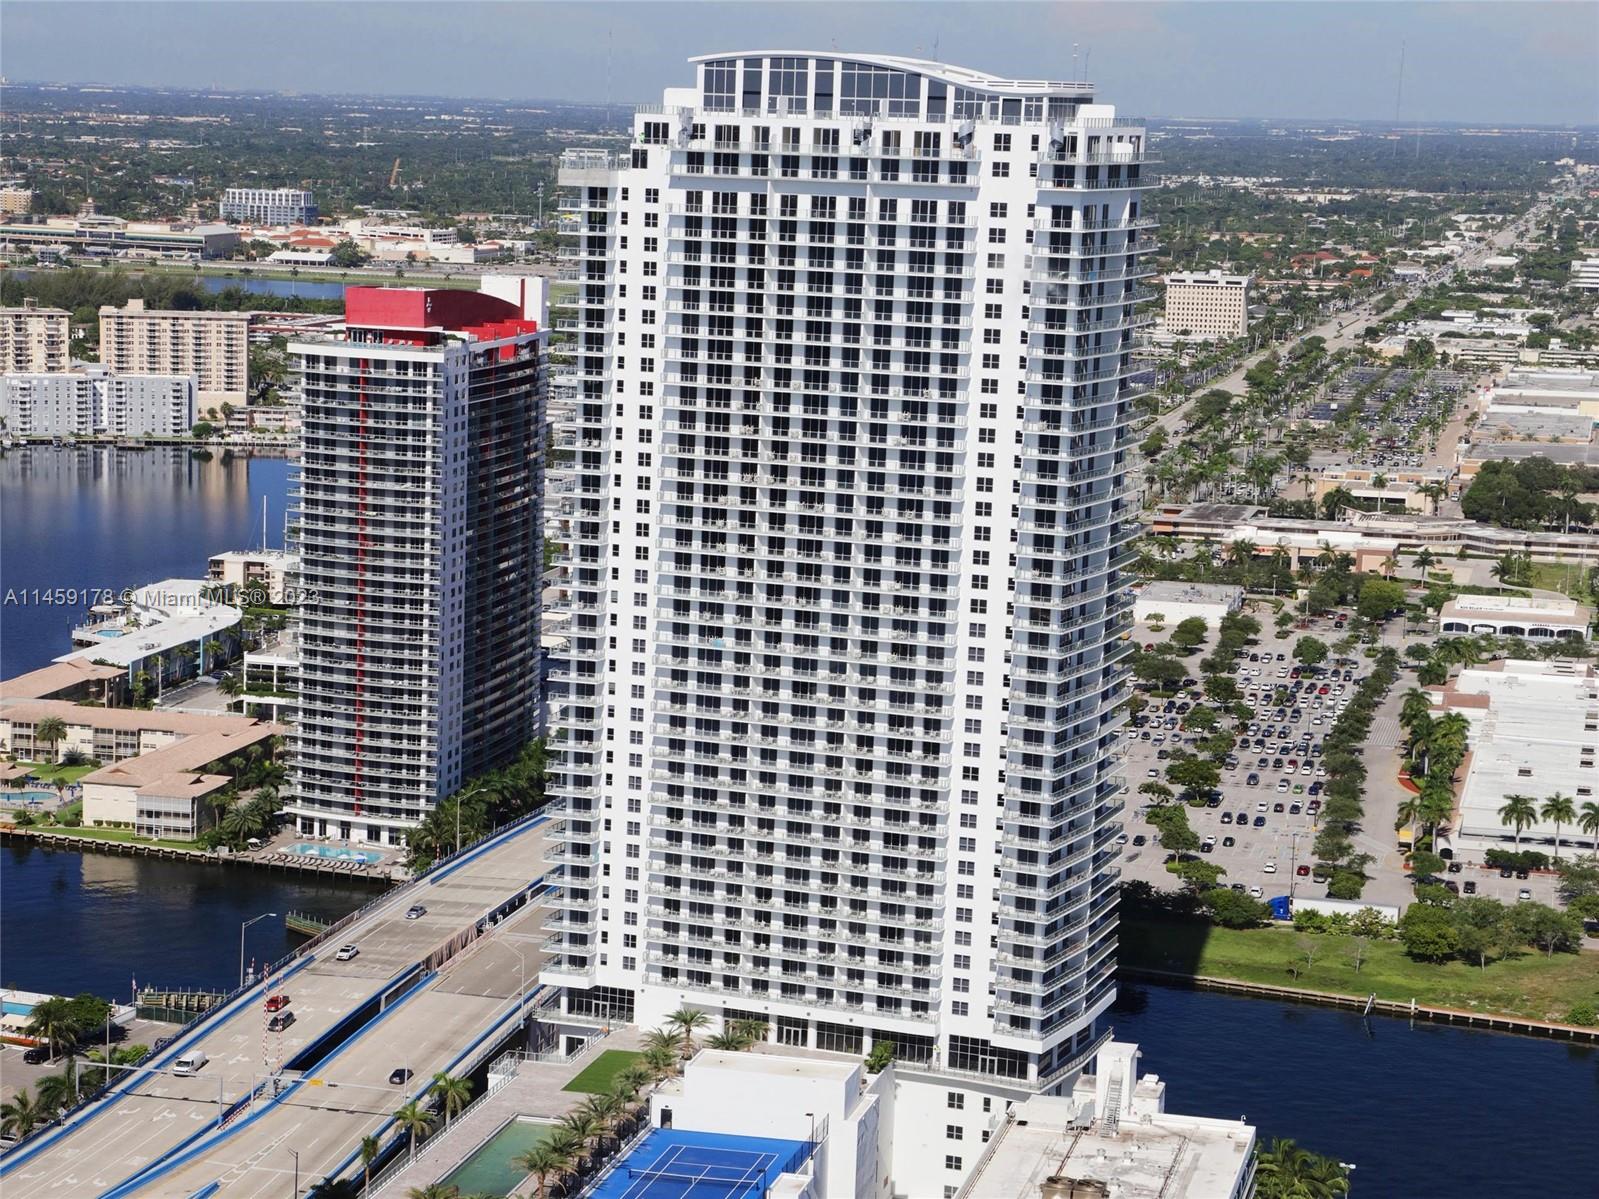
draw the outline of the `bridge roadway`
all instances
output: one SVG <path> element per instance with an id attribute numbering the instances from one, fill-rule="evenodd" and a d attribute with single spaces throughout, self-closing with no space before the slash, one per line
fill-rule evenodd
<path id="1" fill-rule="evenodd" d="M 296 1151 L 302 1189 L 347 1164 L 364 1134 L 398 1135 L 390 1120 L 395 1109 L 426 1090 L 434 1072 L 452 1068 L 490 1030 L 510 1030 L 518 1017 L 513 1003 L 524 981 L 531 992 L 542 962 L 541 906 L 535 898 L 433 974 L 415 974 L 416 965 L 541 876 L 546 825 L 536 823 L 516 829 L 419 884 L 399 890 L 263 987 L 256 987 L 161 1054 L 152 1064 L 165 1070 L 181 1052 L 197 1044 L 211 1059 L 195 1077 L 144 1074 L 42 1141 L 0 1159 L 0 1190 L 8 1199 L 161 1197 L 281 1195 L 292 1186 Z M 385 1010 L 298 1080 L 290 1073 L 274 1099 L 265 1090 L 218 1129 L 219 1102 L 232 1107 L 270 1074 L 369 1002 L 403 983 Z M 266 1033 L 265 993 L 289 993 L 296 1021 L 282 1034 Z M 359 945 L 361 955 L 349 962 L 334 961 L 335 950 L 345 942 Z M 387 1077 L 399 1066 L 414 1071 L 409 1084 L 391 1087 Z M 404 911 L 415 902 L 428 908 L 423 918 L 407 921 Z"/>

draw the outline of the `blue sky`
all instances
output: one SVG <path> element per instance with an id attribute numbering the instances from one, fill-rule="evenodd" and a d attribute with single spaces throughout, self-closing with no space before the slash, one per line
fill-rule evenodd
<path id="1" fill-rule="evenodd" d="M 1392 119 L 1401 43 L 1406 61 L 1401 120 L 1599 124 L 1599 3 L 1350 3 L 1310 1 L 1268 3 L 846 3 L 479 3 L 468 1 L 318 3 L 70 3 L 5 0 L 0 69 L 11 80 L 96 82 L 302 91 L 631 102 L 657 98 L 662 87 L 689 81 L 686 57 L 712 51 L 781 48 L 886 52 L 935 57 L 1016 77 L 1071 77 L 1074 48 L 1103 97 L 1131 113 L 1167 116 Z"/>

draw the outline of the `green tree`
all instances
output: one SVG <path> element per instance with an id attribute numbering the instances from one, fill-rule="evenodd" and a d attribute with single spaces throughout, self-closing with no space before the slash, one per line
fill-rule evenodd
<path id="1" fill-rule="evenodd" d="M 1576 822 L 1582 830 L 1593 837 L 1593 853 L 1595 857 L 1599 857 L 1599 801 L 1589 800 L 1583 804 L 1576 818 Z"/>
<path id="2" fill-rule="evenodd" d="M 1405 589 L 1402 584 L 1368 576 L 1361 585 L 1356 602 L 1357 613 L 1366 620 L 1381 622 L 1405 606 Z"/>
<path id="3" fill-rule="evenodd" d="M 1557 791 L 1546 799 L 1542 805 L 1539 813 L 1542 819 L 1553 823 L 1555 827 L 1554 856 L 1558 861 L 1560 854 L 1560 830 L 1563 825 L 1575 823 L 1577 816 L 1577 811 L 1573 798 L 1565 795 Z"/>
<path id="4" fill-rule="evenodd" d="M 1510 911 L 1510 918 L 1518 933 L 1525 942 L 1544 950 L 1547 956 L 1552 956 L 1554 952 L 1574 952 L 1580 947 L 1583 937 L 1582 920 L 1569 912 L 1562 912 L 1545 904 L 1530 902 L 1517 903 Z"/>
<path id="5" fill-rule="evenodd" d="M 1293 657 L 1306 666 L 1317 666 L 1325 661 L 1329 653 L 1327 645 L 1316 637 L 1304 636 L 1298 639 L 1293 650 Z"/>
<path id="6" fill-rule="evenodd" d="M 1349 1192 L 1348 1172 L 1335 1160 L 1303 1149 L 1290 1139 L 1274 1139 L 1265 1149 L 1257 1148 L 1256 1177 L 1256 1199 L 1335 1199 Z"/>
<path id="7" fill-rule="evenodd" d="M 370 261 L 372 256 L 351 239 L 344 239 L 335 245 L 331 253 L 332 264 L 342 268 L 360 267 Z"/>
<path id="8" fill-rule="evenodd" d="M 517 1165 L 535 1177 L 539 1199 L 547 1199 L 551 1178 L 564 1172 L 570 1164 L 570 1156 L 561 1153 L 547 1141 L 536 1145 L 530 1150 L 515 1159 Z"/>
<path id="9" fill-rule="evenodd" d="M 683 1054 L 685 1058 L 692 1057 L 694 1050 L 694 1033 L 710 1022 L 710 1015 L 704 1011 L 684 1006 L 671 1013 L 667 1018 L 666 1023 L 680 1034 L 683 1045 Z"/>
<path id="10" fill-rule="evenodd" d="M 56 747 L 68 736 L 68 730 L 64 721 L 59 716 L 47 716 L 37 722 L 34 733 L 35 743 L 49 746 L 49 757 L 44 760 L 56 761 Z"/>
<path id="11" fill-rule="evenodd" d="M 0 1104 L 0 1131 L 7 1136 L 19 1139 L 26 1136 L 36 1127 L 50 1119 L 51 1112 L 24 1088 L 20 1088 L 11 1098 Z"/>
<path id="12" fill-rule="evenodd" d="M 361 1138 L 359 1149 L 359 1155 L 362 1166 L 363 1176 L 363 1194 L 371 1190 L 371 1169 L 381 1154 L 382 1146 L 380 1139 L 374 1135 L 366 1135 Z"/>
<path id="13" fill-rule="evenodd" d="M 1430 961 L 1444 961 L 1456 954 L 1460 946 L 1459 933 L 1449 909 L 1418 903 L 1410 905 L 1398 923 L 1399 938 L 1407 954 L 1415 958 Z"/>
<path id="14" fill-rule="evenodd" d="M 417 1143 L 430 1132 L 433 1126 L 434 1116 L 420 1101 L 414 1100 L 405 1104 L 394 1112 L 394 1120 L 408 1136 L 410 1160 L 414 1163 Z"/>
<path id="15" fill-rule="evenodd" d="M 62 997 L 53 997 L 40 1002 L 32 1008 L 27 1026 L 27 1035 L 44 1042 L 48 1046 L 52 1059 L 75 1048 L 78 1039 L 86 1029 L 81 1013 L 74 1010 L 71 1001 Z"/>
<path id="16" fill-rule="evenodd" d="M 1169 639 L 1172 645 L 1185 652 L 1191 652 L 1199 647 L 1205 640 L 1208 629 L 1207 621 L 1200 617 L 1189 617 L 1180 622 L 1171 632 Z"/>
<path id="17" fill-rule="evenodd" d="M 1197 796 L 1215 788 L 1219 782 L 1220 772 L 1215 763 L 1202 758 L 1184 757 L 1168 765 L 1167 774 L 1169 782 L 1182 788 L 1189 796 Z"/>
<path id="18" fill-rule="evenodd" d="M 445 1116 L 447 1131 L 454 1116 L 469 1102 L 473 1087 L 472 1081 L 465 1077 L 451 1076 L 444 1072 L 434 1074 L 430 1092 L 437 1096 Z"/>
<path id="19" fill-rule="evenodd" d="M 1504 796 L 1505 803 L 1499 808 L 1498 812 L 1502 825 L 1514 827 L 1515 833 L 1514 841 L 1516 852 L 1520 849 L 1520 837 L 1523 830 L 1535 822 L 1538 815 L 1535 798 L 1526 795 L 1512 794 Z"/>
<path id="20" fill-rule="evenodd" d="M 1224 888 L 1218 888 L 1206 892 L 1202 901 L 1214 922 L 1228 928 L 1250 928 L 1259 927 L 1269 919 L 1270 911 L 1268 905 L 1242 892 Z"/>

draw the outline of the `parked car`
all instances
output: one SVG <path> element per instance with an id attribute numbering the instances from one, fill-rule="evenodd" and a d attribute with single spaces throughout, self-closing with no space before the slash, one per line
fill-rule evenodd
<path id="1" fill-rule="evenodd" d="M 1310 875 L 1310 866 L 1301 863 L 1296 869 L 1296 875 L 1299 877 L 1306 877 Z"/>
<path id="2" fill-rule="evenodd" d="M 1147 842 L 1147 837 L 1142 834 L 1137 834 L 1132 839 L 1132 844 L 1136 847 L 1145 845 Z"/>
<path id="3" fill-rule="evenodd" d="M 1231 836 L 1226 836 L 1222 838 L 1221 844 L 1225 848 L 1231 848 L 1236 844 L 1235 839 Z"/>
<path id="4" fill-rule="evenodd" d="M 1477 892 L 1477 883 L 1473 880 L 1466 880 L 1461 887 L 1465 895 L 1475 895 Z"/>
<path id="5" fill-rule="evenodd" d="M 1518 889 L 1517 898 L 1518 901 L 1528 901 L 1532 899 L 1532 891 L 1526 887 Z"/>
<path id="6" fill-rule="evenodd" d="M 25 1064 L 36 1065 L 45 1063 L 50 1060 L 50 1049 L 46 1046 L 33 1046 L 24 1050 L 22 1059 Z"/>

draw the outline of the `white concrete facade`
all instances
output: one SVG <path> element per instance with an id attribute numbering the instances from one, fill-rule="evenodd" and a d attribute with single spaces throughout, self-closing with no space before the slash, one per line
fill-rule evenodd
<path id="1" fill-rule="evenodd" d="M 232 223 L 273 224 L 306 224 L 316 220 L 318 212 L 312 192 L 303 189 L 279 188 L 229 187 L 225 190 L 219 206 L 220 219 Z"/>
<path id="2" fill-rule="evenodd" d="M 552 650 L 552 797 L 561 803 L 554 957 L 543 973 L 579 1008 L 613 1007 L 648 1023 L 683 1003 L 771 1021 L 780 1040 L 825 1048 L 892 1038 L 902 1059 L 1044 1089 L 1067 1083 L 1097 1040 L 1096 1020 L 1111 1001 L 1122 782 L 1116 757 L 1129 623 L 1131 358 L 1153 222 L 1142 213 L 1146 132 L 1078 84 L 1006 80 L 942 64 L 871 55 L 754 52 L 696 59 L 697 81 L 636 114 L 629 152 L 569 151 L 560 170 L 576 223 L 576 394 L 556 428 L 572 459 L 552 475 L 552 539 L 564 544 L 550 596 L 565 642 Z"/>
<path id="3" fill-rule="evenodd" d="M 1445 841 L 1458 852 L 1514 847 L 1516 833 L 1498 814 L 1508 795 L 1527 795 L 1539 806 L 1556 792 L 1572 798 L 1578 810 L 1599 792 L 1599 681 L 1590 665 L 1565 661 L 1504 660 L 1464 670 L 1443 693 L 1443 709 L 1463 715 L 1470 721 L 1468 762 L 1455 816 Z M 1540 816 L 1520 832 L 1521 847 L 1552 851 L 1556 832 L 1554 824 Z M 1589 847 L 1591 839 L 1569 823 L 1560 829 L 1561 844 L 1569 850 Z"/>
<path id="4" fill-rule="evenodd" d="M 1593 621 L 1592 610 L 1569 599 L 1549 596 L 1520 597 L 1471 594 L 1462 594 L 1446 602 L 1439 611 L 1438 622 L 1440 631 L 1445 634 L 1464 635 L 1487 633 L 1537 640 L 1581 638 L 1586 636 Z"/>

